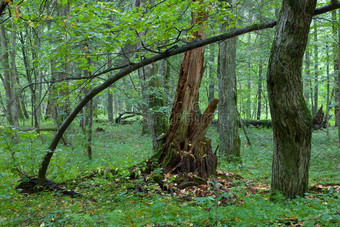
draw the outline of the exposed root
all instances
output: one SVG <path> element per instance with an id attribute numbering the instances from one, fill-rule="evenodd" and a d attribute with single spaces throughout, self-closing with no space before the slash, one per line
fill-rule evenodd
<path id="1" fill-rule="evenodd" d="M 73 191 L 70 191 L 63 188 L 54 182 L 50 180 L 46 179 L 43 187 L 37 187 L 37 178 L 23 178 L 21 182 L 16 188 L 20 193 L 24 193 L 31 194 L 46 190 L 47 191 L 59 192 L 63 195 L 72 197 L 73 198 L 78 197 L 82 197 L 82 195 Z"/>

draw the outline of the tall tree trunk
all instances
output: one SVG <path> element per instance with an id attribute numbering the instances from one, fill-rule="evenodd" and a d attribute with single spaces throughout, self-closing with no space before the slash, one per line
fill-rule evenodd
<path id="1" fill-rule="evenodd" d="M 144 115 L 143 124 L 147 123 L 147 128 L 152 138 L 154 150 L 158 149 L 158 145 L 156 140 L 158 136 L 167 131 L 168 125 L 165 112 L 160 109 L 165 106 L 163 94 L 162 95 L 159 91 L 161 87 L 161 80 L 160 76 L 164 77 L 164 73 L 168 73 L 164 70 L 164 66 L 158 70 L 156 64 L 152 64 L 142 68 L 139 72 L 140 80 L 141 78 L 142 95 L 146 103 L 145 103 L 143 108 L 144 110 L 143 117 Z M 162 73 L 163 75 L 158 74 Z"/>
<path id="2" fill-rule="evenodd" d="M 159 74 L 163 75 L 164 91 L 164 102 L 166 107 L 168 107 L 170 102 L 169 98 L 170 94 L 170 65 L 167 59 L 163 59 L 165 60 L 161 60 L 159 64 L 160 64 L 160 71 L 161 69 L 165 70 L 166 71 Z"/>
<path id="3" fill-rule="evenodd" d="M 262 99 L 262 86 L 263 74 L 262 76 L 263 70 L 263 66 L 262 59 L 260 59 L 259 66 L 259 74 L 258 91 L 258 98 L 257 115 L 257 120 L 260 120 L 261 116 Z"/>
<path id="4" fill-rule="evenodd" d="M 17 110 L 18 105 L 15 92 L 16 71 L 15 66 L 15 53 L 16 49 L 14 45 L 12 50 L 9 50 L 8 43 L 7 35 L 3 24 L 0 29 L 0 39 L 2 50 L 2 65 L 4 70 L 3 84 L 5 89 L 6 99 L 6 116 L 10 125 L 18 126 L 18 108 Z M 11 54 L 11 64 L 9 58 Z M 12 32 L 12 36 L 16 34 Z"/>
<path id="5" fill-rule="evenodd" d="M 340 28 L 338 25 L 338 32 L 335 26 L 339 23 L 337 19 L 337 15 L 336 11 L 332 11 L 332 18 L 333 22 L 332 29 L 333 34 L 335 37 L 338 36 L 338 40 L 335 39 L 334 43 L 333 41 L 334 64 L 334 72 L 336 73 L 335 80 L 335 102 L 336 104 L 334 112 L 335 114 L 335 123 L 338 128 L 338 140 L 340 144 L 340 42 Z M 339 15 L 339 22 L 340 20 L 340 12 Z"/>
<path id="6" fill-rule="evenodd" d="M 209 73 L 209 81 L 208 98 L 208 103 L 211 103 L 214 98 L 215 90 L 214 76 L 215 72 L 214 68 L 215 54 L 215 45 L 210 45 L 210 56 Z"/>
<path id="7" fill-rule="evenodd" d="M 143 114 L 142 127 L 142 135 L 151 133 L 150 132 L 149 129 L 148 119 L 149 115 L 148 110 L 148 99 L 147 95 L 148 85 L 147 81 L 150 76 L 151 76 L 153 72 L 154 66 L 155 65 L 151 64 L 138 70 L 139 77 L 140 81 L 141 92 L 144 102 L 142 105 Z"/>
<path id="8" fill-rule="evenodd" d="M 236 44 L 237 38 L 231 38 L 219 44 L 218 70 L 219 88 L 219 96 L 220 102 L 218 108 L 218 119 L 219 129 L 220 147 L 220 151 L 221 155 L 225 156 L 228 161 L 238 161 L 240 158 L 240 139 L 238 130 L 239 128 L 239 117 L 237 109 L 237 98 L 236 75 Z M 221 32 L 226 32 L 225 24 L 221 27 Z"/>
<path id="9" fill-rule="evenodd" d="M 191 172 L 205 178 L 216 172 L 217 164 L 217 156 L 212 153 L 211 140 L 204 138 L 212 119 L 213 114 L 217 106 L 218 100 L 214 100 L 209 105 L 207 109 L 200 119 L 197 110 L 199 95 L 199 89 L 201 84 L 201 80 L 204 72 L 204 46 L 184 53 L 183 59 L 180 71 L 176 97 L 174 102 L 170 119 L 170 126 L 165 138 L 163 146 L 158 155 L 158 160 L 165 168 L 166 172 L 186 173 Z M 193 23 L 203 26 L 204 21 L 207 19 L 207 14 L 199 11 L 198 15 L 193 13 Z M 199 30 L 193 33 L 196 39 L 205 39 L 204 27 Z"/>
<path id="10" fill-rule="evenodd" d="M 311 21 L 316 4 L 316 0 L 303 0 L 295 1 L 283 0 L 283 4 L 280 18 L 278 22 L 275 38 L 272 47 L 267 76 L 267 83 L 270 105 L 274 138 L 274 146 L 271 189 L 273 194 L 278 191 L 290 199 L 296 196 L 303 196 L 308 188 L 308 174 L 311 149 L 312 118 L 303 96 L 303 85 L 301 76 L 303 57 L 306 48 Z"/>
<path id="11" fill-rule="evenodd" d="M 329 114 L 330 96 L 330 72 L 329 68 L 330 64 L 329 59 L 329 47 L 330 46 L 326 45 L 326 65 L 327 81 L 326 88 L 327 92 L 326 105 L 326 115 L 325 119 L 326 123 L 326 130 L 327 138 L 329 135 Z"/>
<path id="12" fill-rule="evenodd" d="M 313 93 L 311 77 L 310 70 L 310 56 L 308 48 L 306 48 L 305 55 L 305 64 L 306 78 L 305 95 L 307 103 L 307 104 L 311 109 L 315 108 L 313 106 Z"/>
<path id="13" fill-rule="evenodd" d="M 41 98 L 42 88 L 42 84 L 38 84 L 40 85 L 34 85 L 34 111 L 33 109 L 34 117 L 34 125 L 36 128 L 40 128 L 41 112 L 41 106 L 39 101 Z M 32 63 L 34 66 L 39 64 L 38 59 L 42 59 L 42 54 L 39 50 L 40 46 L 40 42 L 41 30 L 36 28 L 35 32 L 32 32 L 31 41 L 33 44 L 31 51 L 32 57 L 33 62 Z M 32 67 L 33 71 L 34 78 L 34 82 L 37 83 L 42 82 L 42 74 L 43 74 L 42 70 L 37 70 L 37 67 Z"/>
<path id="14" fill-rule="evenodd" d="M 152 79 L 148 81 L 149 92 L 148 99 L 148 110 L 149 114 L 148 121 L 149 131 L 150 131 L 153 143 L 153 148 L 156 152 L 158 148 L 157 138 L 162 134 L 167 132 L 168 126 L 167 113 L 161 108 L 165 106 L 164 97 L 164 93 L 160 92 L 162 85 L 161 79 L 167 72 L 166 67 L 159 68 L 158 73 L 154 74 Z"/>
<path id="15" fill-rule="evenodd" d="M 89 159 L 92 160 L 92 133 L 93 113 L 93 99 L 84 107 L 83 111 L 83 115 L 80 122 L 81 127 L 86 140 L 86 147 Z M 87 70 L 84 70 L 84 77 L 89 77 L 91 73 Z M 84 87 L 82 93 L 83 91 L 84 96 L 89 92 L 89 88 Z M 88 67 L 90 67 L 91 63 L 91 59 L 89 57 L 87 60 Z M 89 53 L 86 54 L 89 55 Z"/>
<path id="16" fill-rule="evenodd" d="M 337 66 L 338 73 L 337 74 L 337 89 L 338 105 L 337 118 L 338 136 L 338 142 L 340 145 L 340 28 L 338 25 L 338 49 Z M 340 22 L 340 12 L 339 15 L 338 13 Z"/>
<path id="17" fill-rule="evenodd" d="M 107 104 L 108 118 L 108 122 L 112 124 L 114 122 L 113 115 L 113 102 L 112 85 L 108 91 Z M 108 56 L 108 67 L 111 68 L 112 66 L 112 60 L 110 56 Z M 113 76 L 109 74 L 108 77 L 109 77 Z"/>
<path id="18" fill-rule="evenodd" d="M 252 106 L 251 99 L 251 75 L 252 74 L 248 73 L 247 82 L 247 89 L 248 93 L 247 104 L 247 115 L 246 113 L 247 119 L 251 119 L 252 118 L 251 109 L 251 104 Z M 251 35 L 249 32 L 248 37 L 248 43 L 251 43 Z M 248 64 L 249 70 L 251 67 L 251 63 L 249 59 Z"/>
<path id="19" fill-rule="evenodd" d="M 319 88 L 318 83 L 319 83 L 318 74 L 319 69 L 318 68 L 318 41 L 317 24 L 315 19 L 314 22 L 314 27 L 315 25 L 314 34 L 314 43 L 315 41 L 314 48 L 314 52 L 315 70 L 314 87 L 314 105 L 312 111 L 313 116 L 315 116 L 318 110 L 318 99 L 319 91 L 318 93 Z"/>

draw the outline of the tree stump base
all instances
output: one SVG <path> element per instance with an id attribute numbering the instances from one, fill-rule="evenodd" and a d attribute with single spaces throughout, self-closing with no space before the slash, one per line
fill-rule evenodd
<path id="1" fill-rule="evenodd" d="M 207 179 L 211 175 L 216 173 L 217 165 L 217 155 L 213 153 L 210 139 L 204 138 L 190 151 L 180 150 L 177 149 L 178 147 L 174 145 L 168 148 L 168 152 L 164 152 L 165 156 L 161 156 L 159 160 L 159 164 L 160 162 L 164 168 L 165 173 L 172 173 L 176 174 L 183 173 L 192 173 L 202 178 Z"/>

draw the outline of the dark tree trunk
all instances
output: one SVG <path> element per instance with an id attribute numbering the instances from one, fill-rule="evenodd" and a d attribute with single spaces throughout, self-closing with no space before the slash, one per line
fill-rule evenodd
<path id="1" fill-rule="evenodd" d="M 18 101 L 16 97 L 15 86 L 16 79 L 15 54 L 16 49 L 13 43 L 13 37 L 15 34 L 15 29 L 14 27 L 11 33 L 11 42 L 9 43 L 4 25 L 0 25 L 0 44 L 2 48 L 2 66 L 4 74 L 3 81 L 2 81 L 5 89 L 6 101 L 6 116 L 10 125 L 18 126 L 18 122 L 19 114 L 20 110 Z M 10 43 L 11 48 L 8 47 Z M 9 60 L 11 56 L 11 61 Z"/>
<path id="2" fill-rule="evenodd" d="M 263 77 L 262 72 L 263 74 L 263 68 L 262 59 L 260 59 L 259 68 L 259 75 L 258 92 L 258 98 L 257 115 L 257 120 L 260 120 L 261 116 L 262 100 L 262 83 Z"/>
<path id="3" fill-rule="evenodd" d="M 337 118 L 338 136 L 338 141 L 340 144 L 340 27 L 338 27 L 338 49 L 337 66 L 338 73 L 337 74 L 337 91 L 336 89 L 338 99 L 337 112 Z M 340 20 L 340 12 L 339 15 L 339 22 Z"/>
<path id="4" fill-rule="evenodd" d="M 310 71 L 310 56 L 308 48 L 307 47 L 305 54 L 305 62 L 306 80 L 307 86 L 305 86 L 305 96 L 307 101 L 307 105 L 312 109 L 313 109 L 313 92 L 311 76 Z"/>
<path id="5" fill-rule="evenodd" d="M 315 19 L 314 21 L 314 27 L 315 25 L 314 34 L 314 40 L 315 44 L 314 45 L 314 64 L 315 70 L 314 87 L 314 105 L 312 110 L 312 114 L 314 117 L 317 113 L 318 109 L 318 101 L 319 89 L 318 82 L 319 84 L 318 71 L 319 71 L 318 66 L 318 41 L 317 24 Z"/>
<path id="6" fill-rule="evenodd" d="M 205 137 L 208 127 L 210 126 L 213 114 L 217 106 L 218 100 L 214 99 L 202 116 L 199 119 L 198 110 L 199 89 L 201 84 L 201 80 L 204 72 L 204 46 L 193 50 L 189 51 L 184 54 L 179 76 L 178 85 L 170 119 L 170 126 L 163 145 L 159 153 L 159 163 L 163 164 L 166 172 L 186 173 L 191 172 L 201 177 L 206 178 L 210 175 L 216 173 L 217 163 L 217 156 L 212 152 L 211 141 Z M 206 14 L 201 12 L 200 15 L 193 15 L 193 23 L 198 23 L 202 25 L 203 21 L 207 18 Z M 203 29 L 193 34 L 198 39 L 205 39 L 205 33 Z"/>
<path id="7" fill-rule="evenodd" d="M 296 196 L 303 196 L 308 188 L 308 176 L 311 147 L 312 117 L 303 97 L 303 88 L 301 75 L 303 56 L 306 48 L 311 21 L 316 4 L 316 0 L 303 0 L 295 1 L 283 0 L 283 4 L 281 14 L 272 48 L 268 69 L 267 80 L 268 93 L 269 97 L 274 137 L 274 148 L 271 189 L 274 195 L 278 191 L 290 199 Z"/>
<path id="8" fill-rule="evenodd" d="M 326 64 L 327 82 L 326 87 L 327 91 L 326 106 L 326 114 L 325 118 L 326 130 L 326 134 L 329 139 L 329 116 L 330 94 L 330 66 L 329 51 L 329 47 L 330 46 L 326 45 Z"/>
<path id="9" fill-rule="evenodd" d="M 340 144 L 340 43 L 339 45 L 340 39 L 340 30 L 339 26 L 337 32 L 336 25 L 339 23 L 337 19 L 337 15 L 336 11 L 333 11 L 332 14 L 333 25 L 332 27 L 333 33 L 336 37 L 338 34 L 338 40 L 333 42 L 334 60 L 334 72 L 336 72 L 335 83 L 335 101 L 337 104 L 334 111 L 335 115 L 335 123 L 338 128 L 338 141 Z M 338 13 L 340 22 L 340 12 L 339 15 Z"/>
<path id="10" fill-rule="evenodd" d="M 215 86 L 214 77 L 215 71 L 214 67 L 215 55 L 215 45 L 210 45 L 210 57 L 209 74 L 209 81 L 208 98 L 208 102 L 210 103 L 214 99 L 215 93 Z"/>

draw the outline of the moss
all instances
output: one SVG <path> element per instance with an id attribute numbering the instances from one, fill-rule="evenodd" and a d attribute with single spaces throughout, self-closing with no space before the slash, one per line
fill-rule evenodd
<path id="1" fill-rule="evenodd" d="M 312 128 L 312 117 L 311 112 L 308 107 L 302 95 L 300 97 L 300 104 L 303 108 L 305 112 L 305 115 L 307 119 L 308 126 L 311 128 Z"/>
<path id="2" fill-rule="evenodd" d="M 167 154 L 162 163 L 161 163 L 163 167 L 168 166 L 169 164 L 173 159 L 177 152 L 177 150 L 175 148 L 171 147 L 170 147 Z"/>

